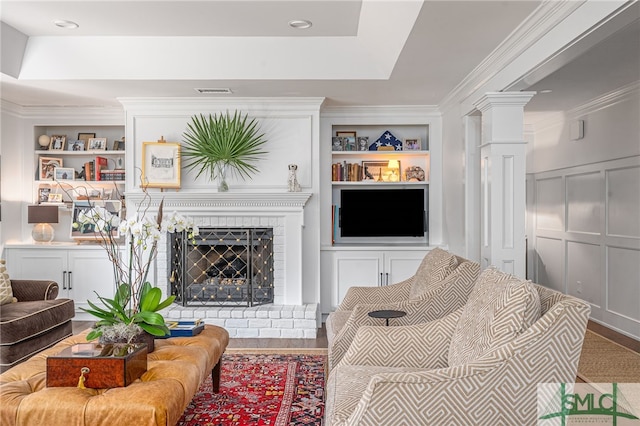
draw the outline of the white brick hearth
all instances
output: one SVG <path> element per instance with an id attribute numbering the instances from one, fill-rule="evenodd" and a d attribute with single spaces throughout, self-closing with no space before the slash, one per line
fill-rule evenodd
<path id="1" fill-rule="evenodd" d="M 272 304 L 249 307 L 182 307 L 175 304 L 165 312 L 167 318 L 175 320 L 182 319 L 203 319 L 205 323 L 223 327 L 229 332 L 230 337 L 245 338 L 316 338 L 317 328 L 318 304 L 294 305 L 276 305 Z"/>

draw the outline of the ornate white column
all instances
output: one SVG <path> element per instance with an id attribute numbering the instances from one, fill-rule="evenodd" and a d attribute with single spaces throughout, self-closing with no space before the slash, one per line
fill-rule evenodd
<path id="1" fill-rule="evenodd" d="M 525 195 L 526 143 L 524 139 L 523 109 L 536 92 L 491 92 L 486 94 L 474 105 L 482 114 L 481 177 L 481 250 L 482 266 L 494 265 L 504 271 L 525 278 L 526 255 L 525 250 L 525 215 L 526 199 Z"/>

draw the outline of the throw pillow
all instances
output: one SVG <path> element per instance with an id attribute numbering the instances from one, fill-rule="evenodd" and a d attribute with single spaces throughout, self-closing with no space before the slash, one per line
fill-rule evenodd
<path id="1" fill-rule="evenodd" d="M 8 274 L 6 270 L 5 260 L 0 260 L 0 305 L 11 303 L 16 301 L 13 295 L 10 279 Z"/>
<path id="2" fill-rule="evenodd" d="M 452 337 L 449 352 L 449 366 L 462 365 L 473 361 L 492 349 L 503 345 L 511 341 L 538 320 L 540 316 L 540 306 L 539 295 L 529 281 L 522 280 L 512 275 L 502 272 L 494 267 L 490 267 L 481 273 L 467 301 Z"/>
<path id="3" fill-rule="evenodd" d="M 446 278 L 458 265 L 458 261 L 455 255 L 439 248 L 435 248 L 428 253 L 421 263 L 414 277 L 409 296 L 410 299 L 417 299 L 421 294 L 438 286 L 440 282 Z"/>

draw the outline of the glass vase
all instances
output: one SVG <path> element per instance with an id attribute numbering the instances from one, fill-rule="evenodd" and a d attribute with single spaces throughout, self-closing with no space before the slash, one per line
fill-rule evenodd
<path id="1" fill-rule="evenodd" d="M 220 163 L 216 166 L 217 168 L 216 178 L 217 182 L 217 188 L 218 192 L 227 192 L 229 189 L 228 185 L 226 181 L 226 176 L 228 167 L 227 163 Z"/>

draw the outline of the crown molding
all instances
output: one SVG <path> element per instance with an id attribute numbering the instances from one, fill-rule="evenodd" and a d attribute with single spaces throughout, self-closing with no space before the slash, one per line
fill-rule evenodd
<path id="1" fill-rule="evenodd" d="M 560 126 L 567 121 L 577 119 L 604 109 L 609 108 L 623 102 L 631 100 L 635 97 L 640 97 L 640 81 L 636 81 L 609 92 L 603 94 L 571 109 L 564 111 L 558 111 L 536 114 L 539 119 L 529 122 L 536 132 L 548 130 Z"/>
<path id="2" fill-rule="evenodd" d="M 579 106 L 569 110 L 566 113 L 569 118 L 578 118 L 578 117 L 594 113 L 598 111 L 615 105 L 630 99 L 634 96 L 640 95 L 640 81 L 636 81 L 613 91 L 606 93 L 587 102 Z"/>
<path id="3" fill-rule="evenodd" d="M 217 110 L 230 108 L 239 109 L 245 109 L 253 111 L 292 111 L 299 112 L 307 110 L 318 111 L 325 99 L 324 97 L 242 97 L 220 98 L 185 97 L 171 97 L 139 98 L 123 97 L 117 99 L 123 106 L 126 111 L 143 111 L 147 113 L 151 111 L 163 112 L 181 110 L 192 110 L 196 108 L 200 110 Z"/>
<path id="4" fill-rule="evenodd" d="M 521 55 L 536 42 L 582 5 L 583 1 L 574 1 L 562 2 L 546 0 L 531 14 L 492 52 L 461 81 L 452 91 L 447 94 L 441 103 L 441 110 L 444 111 L 461 103 L 488 82 L 497 74 Z M 499 90 L 503 88 L 494 88 L 491 90 Z"/>
<path id="5" fill-rule="evenodd" d="M 441 118 L 441 113 L 437 105 L 397 105 L 379 106 L 336 106 L 324 107 L 320 114 L 322 118 L 348 117 L 353 118 L 369 118 L 373 117 L 378 118 L 400 117 L 407 118 L 416 118 L 423 119 L 426 117 L 432 117 Z"/>
<path id="6" fill-rule="evenodd" d="M 120 107 L 116 107 L 104 106 L 106 107 L 90 106 L 21 106 L 2 99 L 1 107 L 3 112 L 7 112 L 17 117 L 25 119 L 69 120 L 72 122 L 76 121 L 80 118 L 98 118 L 102 121 L 112 121 L 120 125 L 124 124 L 124 110 Z"/>

